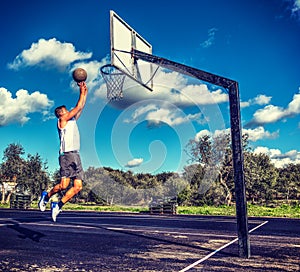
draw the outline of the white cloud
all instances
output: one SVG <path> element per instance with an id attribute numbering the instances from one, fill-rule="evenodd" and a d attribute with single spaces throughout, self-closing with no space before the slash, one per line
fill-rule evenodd
<path id="1" fill-rule="evenodd" d="M 168 124 L 170 126 L 175 126 L 194 121 L 200 122 L 199 121 L 202 115 L 201 113 L 189 114 L 185 115 L 183 111 L 173 109 L 166 107 L 153 104 L 150 104 L 146 106 L 140 107 L 133 112 L 130 119 L 123 120 L 127 123 L 138 122 L 142 119 L 143 120 L 148 120 L 148 124 L 151 126 L 158 126 L 164 123 Z"/>
<path id="2" fill-rule="evenodd" d="M 284 109 L 280 107 L 272 105 L 268 105 L 261 109 L 260 109 L 254 113 L 254 119 L 257 123 L 261 124 L 268 123 L 273 123 L 283 118 L 286 114 Z"/>
<path id="3" fill-rule="evenodd" d="M 198 119 L 202 116 L 201 115 L 200 113 L 196 114 L 190 114 L 182 116 L 180 116 L 178 112 L 174 112 L 168 109 L 167 109 L 162 108 L 155 111 L 152 111 L 147 114 L 146 118 L 149 122 L 150 125 L 158 125 L 162 123 L 162 122 L 167 124 L 171 126 L 174 126 L 193 121 Z"/>
<path id="4" fill-rule="evenodd" d="M 48 99 L 47 95 L 41 93 L 37 91 L 29 94 L 27 90 L 21 89 L 16 92 L 16 96 L 17 97 L 13 98 L 12 93 L 2 87 L 0 89 L 0 126 L 5 126 L 12 123 L 18 123 L 23 124 L 27 122 L 30 118 L 28 115 L 36 112 L 41 113 L 45 118 L 49 113 L 49 109 L 53 106 L 53 101 Z"/>
<path id="5" fill-rule="evenodd" d="M 292 101 L 288 104 L 287 108 L 285 108 L 273 105 L 268 105 L 263 108 L 258 110 L 254 113 L 253 118 L 246 126 L 248 127 L 250 126 L 261 125 L 270 123 L 274 123 L 281 120 L 285 118 L 292 117 L 300 113 L 300 95 L 299 93 L 294 95 Z"/>
<path id="6" fill-rule="evenodd" d="M 287 115 L 292 115 L 299 114 L 300 112 L 300 94 L 298 93 L 293 96 L 293 100 L 288 104 L 288 107 L 286 111 L 287 113 Z"/>
<path id="7" fill-rule="evenodd" d="M 135 158 L 131 160 L 127 162 L 128 163 L 124 166 L 127 167 L 131 168 L 136 167 L 142 164 L 143 162 L 143 158 Z"/>
<path id="8" fill-rule="evenodd" d="M 241 101 L 240 104 L 241 109 L 242 108 L 246 108 L 250 106 L 250 102 L 248 101 L 244 102 L 246 101 Z"/>
<path id="9" fill-rule="evenodd" d="M 272 97 L 271 96 L 267 96 L 262 94 L 255 97 L 255 98 L 251 100 L 251 103 L 254 104 L 261 105 L 265 105 L 269 103 Z"/>
<path id="10" fill-rule="evenodd" d="M 279 135 L 279 130 L 276 130 L 278 131 L 272 133 L 268 131 L 265 130 L 264 127 L 260 126 L 253 129 L 243 129 L 243 134 L 246 133 L 248 134 L 249 138 L 249 140 L 254 142 L 257 141 L 261 139 L 274 139 L 278 137 Z"/>
<path id="11" fill-rule="evenodd" d="M 210 92 L 205 84 L 201 84 L 199 85 L 189 85 L 183 88 L 179 95 L 174 97 L 170 96 L 171 99 L 177 104 L 184 104 L 188 105 L 192 102 L 198 105 L 205 105 L 223 103 L 228 101 L 228 94 L 223 92 L 221 89 L 219 89 Z"/>
<path id="12" fill-rule="evenodd" d="M 272 149 L 265 147 L 260 146 L 256 148 L 255 147 L 254 153 L 258 154 L 260 153 L 268 155 L 270 158 L 272 163 L 278 168 L 283 167 L 289 164 L 299 164 L 300 162 L 300 152 L 299 152 L 296 150 L 291 150 L 285 153 L 283 153 L 278 149 Z"/>
<path id="13" fill-rule="evenodd" d="M 138 122 L 139 118 L 140 117 L 145 114 L 146 114 L 151 111 L 156 111 L 158 110 L 158 106 L 154 104 L 150 104 L 145 106 L 140 107 L 134 111 L 133 115 L 132 113 L 132 118 L 130 119 L 125 120 L 125 122 L 129 123 L 134 122 L 134 123 Z"/>
<path id="14" fill-rule="evenodd" d="M 253 105 L 265 105 L 269 103 L 272 97 L 270 96 L 268 96 L 261 94 L 259 95 L 258 95 L 254 98 L 253 99 L 249 99 L 248 101 L 241 102 L 241 108 L 245 108 L 250 106 Z"/>
<path id="15" fill-rule="evenodd" d="M 40 39 L 37 43 L 33 43 L 30 48 L 22 51 L 15 59 L 12 63 L 8 64 L 8 68 L 16 70 L 28 66 L 37 66 L 62 68 L 66 68 L 71 63 L 75 61 L 91 58 L 92 53 L 88 53 L 76 51 L 74 45 L 71 43 L 63 42 L 63 43 L 59 41 L 54 38 L 48 40 Z"/>

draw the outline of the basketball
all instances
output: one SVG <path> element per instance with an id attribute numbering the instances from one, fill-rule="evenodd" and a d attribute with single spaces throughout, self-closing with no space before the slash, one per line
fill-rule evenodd
<path id="1" fill-rule="evenodd" d="M 73 79 L 77 82 L 79 82 L 86 81 L 87 77 L 87 73 L 86 70 L 85 70 L 82 68 L 76 68 L 73 72 Z"/>

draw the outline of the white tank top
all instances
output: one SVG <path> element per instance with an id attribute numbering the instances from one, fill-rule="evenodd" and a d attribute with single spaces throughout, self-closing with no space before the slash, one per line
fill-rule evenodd
<path id="1" fill-rule="evenodd" d="M 80 136 L 77 124 L 75 118 L 73 118 L 69 120 L 64 128 L 59 128 L 59 122 L 57 125 L 59 134 L 60 142 L 60 153 L 72 151 L 79 151 L 80 147 Z"/>

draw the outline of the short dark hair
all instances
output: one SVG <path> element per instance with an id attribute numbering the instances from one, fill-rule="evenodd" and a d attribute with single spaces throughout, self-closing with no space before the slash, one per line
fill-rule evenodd
<path id="1" fill-rule="evenodd" d="M 56 117 L 59 118 L 59 115 L 62 109 L 67 107 L 64 105 L 60 105 L 62 106 L 57 107 L 54 112 L 55 112 Z"/>

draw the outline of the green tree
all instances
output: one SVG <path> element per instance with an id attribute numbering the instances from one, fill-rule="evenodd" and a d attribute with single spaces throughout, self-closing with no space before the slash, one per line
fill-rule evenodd
<path id="1" fill-rule="evenodd" d="M 203 204 L 203 192 L 207 191 L 207 186 L 211 187 L 211 184 L 205 184 L 204 176 L 205 172 L 205 171 L 204 167 L 200 164 L 197 163 L 195 164 L 188 165 L 184 167 L 184 171 L 182 175 L 184 180 L 186 180 L 188 184 L 184 190 L 182 190 L 182 192 L 178 194 L 178 200 L 179 204 L 188 205 L 199 205 Z"/>
<path id="2" fill-rule="evenodd" d="M 33 199 L 37 199 L 39 196 L 41 191 L 47 188 L 50 181 L 49 175 L 47 172 L 47 163 L 43 161 L 39 154 L 33 155 L 28 154 L 27 160 L 24 159 L 25 151 L 22 145 L 13 143 L 8 145 L 8 147 L 4 150 L 3 155 L 3 160 L 0 166 L 1 179 L 2 189 L 2 203 L 9 203 L 11 195 L 15 190 L 17 185 L 19 190 L 25 190 L 29 191 Z M 14 183 L 14 189 L 9 193 L 5 200 L 4 188 L 4 184 L 8 182 Z"/>
<path id="3" fill-rule="evenodd" d="M 230 135 L 226 133 L 221 133 L 215 136 L 205 135 L 196 140 L 194 139 L 189 141 L 186 151 L 192 161 L 197 163 L 202 166 L 195 170 L 196 178 L 191 179 L 191 186 L 195 201 L 197 196 L 198 202 L 203 203 L 200 199 L 202 195 L 202 200 L 207 201 L 205 194 L 213 186 L 218 193 L 223 196 L 218 198 L 218 204 L 226 204 L 230 205 L 231 203 L 233 193 L 232 160 L 232 155 L 230 143 Z M 216 199 L 217 199 L 215 195 L 210 197 Z M 215 187 L 219 188 L 217 191 Z"/>
<path id="4" fill-rule="evenodd" d="M 222 132 L 224 133 L 217 133 L 213 136 L 209 135 L 204 135 L 198 139 L 194 139 L 190 140 L 186 148 L 186 152 L 190 158 L 190 162 L 197 163 L 202 167 L 193 171 L 197 177 L 197 182 L 193 184 L 194 177 L 191 181 L 191 189 L 194 203 L 209 204 L 218 204 L 216 205 L 225 204 L 230 205 L 234 197 L 234 186 L 233 165 L 231 141 L 230 133 Z M 247 152 L 250 150 L 248 138 L 248 134 L 244 134 L 242 137 L 243 152 Z M 198 192 L 195 191 L 196 188 Z"/>
<path id="5" fill-rule="evenodd" d="M 26 163 L 24 169 L 24 176 L 25 174 L 24 180 L 25 178 L 24 183 L 30 190 L 33 199 L 37 199 L 40 195 L 41 191 L 46 190 L 48 187 L 50 183 L 50 179 L 49 175 L 47 171 L 48 167 L 46 162 L 44 162 L 39 154 L 33 155 L 28 154 Z"/>
<path id="6" fill-rule="evenodd" d="M 4 182 L 8 181 L 13 183 L 15 188 L 16 184 L 20 184 L 24 183 L 24 170 L 26 166 L 26 162 L 25 161 L 22 157 L 25 153 L 24 148 L 19 144 L 12 143 L 4 150 L 3 161 L 1 165 L 1 173 L 2 195 L 2 202 L 4 202 L 9 203 L 11 195 L 13 192 L 12 190 L 7 196 L 6 201 L 4 198 Z"/>
<path id="7" fill-rule="evenodd" d="M 274 165 L 271 161 L 269 156 L 265 154 L 255 154 L 252 152 L 246 152 L 244 155 L 245 166 L 244 169 L 245 172 L 246 190 L 247 199 L 253 203 L 257 203 L 264 204 L 271 202 L 275 198 L 276 194 L 276 180 L 278 176 L 278 172 Z"/>
<path id="8" fill-rule="evenodd" d="M 288 202 L 293 199 L 298 199 L 300 194 L 300 164 L 290 164 L 282 168 L 278 169 L 278 176 L 276 184 L 277 192 L 277 196 L 279 199 L 283 199 L 287 201 Z"/>

